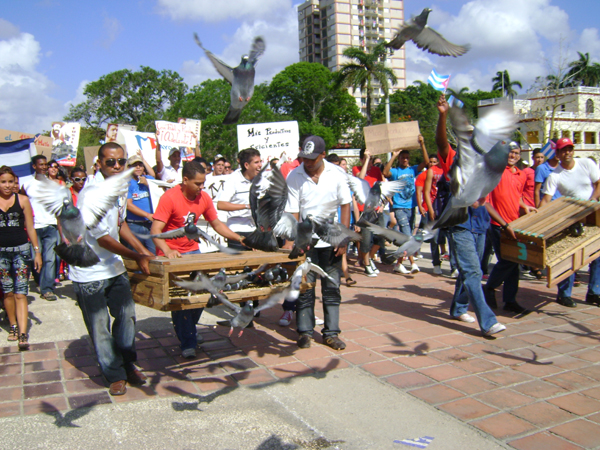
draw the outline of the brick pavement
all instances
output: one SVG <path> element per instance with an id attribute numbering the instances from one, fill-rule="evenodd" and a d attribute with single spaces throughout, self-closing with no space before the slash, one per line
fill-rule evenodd
<path id="1" fill-rule="evenodd" d="M 222 394 L 241 385 L 254 385 L 283 381 L 291 377 L 355 366 L 396 387 L 519 449 L 571 449 L 600 447 L 600 308 L 581 303 L 573 310 L 554 303 L 555 289 L 547 290 L 542 282 L 522 280 L 518 301 L 534 312 L 522 318 L 511 317 L 498 311 L 499 319 L 508 329 L 495 339 L 482 338 L 477 325 L 449 320 L 448 311 L 454 283 L 451 279 L 422 272 L 412 277 L 393 274 L 390 266 L 381 266 L 382 273 L 376 278 L 367 278 L 351 267 L 358 284 L 352 288 L 342 287 L 343 299 L 341 318 L 342 337 L 349 344 L 343 352 L 336 352 L 320 344 L 319 336 L 310 349 L 300 350 L 295 345 L 295 331 L 277 326 L 279 308 L 264 311 L 255 329 L 247 329 L 241 338 L 226 338 L 227 329 L 201 329 L 205 342 L 195 360 L 182 359 L 172 329 L 137 335 L 139 365 L 151 379 L 146 387 L 129 387 L 126 396 L 110 398 L 87 339 L 33 344 L 30 351 L 19 353 L 16 347 L 0 347 L 0 417 L 70 410 L 103 403 L 141 401 L 159 397 L 183 395 L 199 399 Z M 586 288 L 585 284 L 574 289 L 574 298 L 584 298 Z"/>

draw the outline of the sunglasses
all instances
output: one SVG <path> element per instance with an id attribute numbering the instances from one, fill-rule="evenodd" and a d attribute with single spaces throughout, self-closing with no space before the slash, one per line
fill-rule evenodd
<path id="1" fill-rule="evenodd" d="M 123 166 L 126 164 L 127 160 L 126 158 L 121 158 L 115 159 L 116 158 L 105 159 L 104 164 L 108 167 L 114 167 L 118 162 L 119 166 Z"/>
<path id="2" fill-rule="evenodd" d="M 72 178 L 72 181 L 75 182 L 80 182 L 85 181 L 86 178 L 78 177 Z"/>
<path id="3" fill-rule="evenodd" d="M 225 169 L 231 169 L 231 166 L 224 166 Z"/>
<path id="4" fill-rule="evenodd" d="M 58 165 L 52 165 L 48 167 L 55 169 L 58 169 Z"/>

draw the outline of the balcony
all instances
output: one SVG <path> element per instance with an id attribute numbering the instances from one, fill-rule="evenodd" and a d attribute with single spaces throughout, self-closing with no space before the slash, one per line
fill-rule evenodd
<path id="1" fill-rule="evenodd" d="M 600 120 L 600 114 L 584 114 L 575 112 L 559 111 L 555 111 L 554 116 L 555 119 L 571 120 L 575 120 L 590 119 Z M 530 119 L 540 119 L 544 116 L 549 121 L 552 117 L 552 111 L 532 111 L 534 112 L 529 112 L 518 115 L 521 120 Z"/>

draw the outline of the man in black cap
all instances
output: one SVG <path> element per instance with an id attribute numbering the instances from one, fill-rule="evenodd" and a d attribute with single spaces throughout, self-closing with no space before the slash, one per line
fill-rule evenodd
<path id="1" fill-rule="evenodd" d="M 302 164 L 291 172 L 287 178 L 289 193 L 285 211 L 295 216 L 297 220 L 328 202 L 334 202 L 340 207 L 342 224 L 348 227 L 350 219 L 350 204 L 352 199 L 345 174 L 339 168 L 325 160 L 326 147 L 323 138 L 316 136 L 310 136 L 304 140 L 299 156 Z M 324 313 L 323 343 L 336 350 L 342 350 L 347 346 L 339 337 L 339 308 L 341 300 L 339 284 L 342 273 L 342 256 L 346 251 L 346 247 L 333 248 L 313 234 L 313 244 L 305 255 L 337 281 L 337 285 L 326 279 L 320 279 Z M 315 287 L 300 293 L 297 303 L 297 328 L 300 335 L 298 342 L 299 348 L 310 348 L 315 324 L 314 308 L 315 304 Z M 314 272 L 309 272 L 306 282 L 313 283 L 317 280 Z M 293 248 L 293 242 L 287 242 L 284 248 Z"/>

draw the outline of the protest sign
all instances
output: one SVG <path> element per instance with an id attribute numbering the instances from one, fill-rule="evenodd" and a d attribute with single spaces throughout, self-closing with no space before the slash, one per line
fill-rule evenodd
<path id="1" fill-rule="evenodd" d="M 142 153 L 143 157 L 152 168 L 156 163 L 156 137 L 154 133 L 149 133 L 125 130 L 119 130 L 120 135 L 122 133 L 124 138 L 128 158 L 136 154 L 139 149 Z M 162 151 L 161 155 L 163 164 L 170 165 L 168 158 L 168 151 L 161 147 Z"/>
<path id="2" fill-rule="evenodd" d="M 83 148 L 84 152 L 85 165 L 86 171 L 88 175 L 94 175 L 94 166 L 93 168 L 94 158 L 98 155 L 98 151 L 101 146 L 92 146 Z"/>
<path id="3" fill-rule="evenodd" d="M 52 142 L 52 150 L 51 159 L 56 160 L 61 166 L 74 167 L 75 165 L 80 133 L 80 124 L 78 123 L 53 122 L 51 134 Z"/>
<path id="4" fill-rule="evenodd" d="M 237 125 L 238 147 L 240 151 L 247 148 L 253 148 L 260 151 L 263 164 L 274 158 L 281 158 L 282 154 L 285 154 L 289 160 L 293 160 L 297 157 L 299 149 L 299 135 L 298 124 L 295 120 L 286 122 L 266 123 Z"/>
<path id="5" fill-rule="evenodd" d="M 201 122 L 200 120 L 184 118 L 178 118 L 178 124 L 185 124 L 188 130 L 193 133 L 196 138 L 196 146 L 199 143 L 201 134 Z M 195 155 L 195 148 L 189 147 L 182 147 L 182 160 L 189 161 L 194 159 Z"/>
<path id="6" fill-rule="evenodd" d="M 418 137 L 420 133 L 419 129 L 419 125 L 417 121 L 412 121 L 408 122 L 402 122 L 387 124 L 376 125 L 362 128 L 365 138 L 366 148 L 370 150 L 371 155 L 375 155 L 392 152 L 401 149 L 414 149 L 419 148 Z"/>
<path id="7" fill-rule="evenodd" d="M 38 154 L 43 154 L 49 160 L 51 159 L 52 139 L 51 137 L 38 135 L 34 142 Z M 0 142 L 6 142 L 25 139 L 34 137 L 34 134 L 24 133 L 15 131 L 7 130 L 0 129 Z"/>
<path id="8" fill-rule="evenodd" d="M 186 123 L 181 122 L 175 123 L 164 121 L 155 121 L 156 129 L 156 135 L 161 146 L 161 150 L 168 155 L 173 147 L 181 150 L 182 160 L 192 160 L 195 156 L 194 152 L 197 142 L 197 129 L 194 131 L 190 128 L 192 119 L 189 120 L 190 123 L 188 127 L 188 120 L 186 119 Z"/>
<path id="9" fill-rule="evenodd" d="M 115 142 L 121 145 L 125 145 L 125 140 L 123 135 L 119 131 L 125 130 L 132 131 L 136 131 L 138 126 L 132 125 L 110 123 L 107 125 L 107 129 L 104 142 L 106 143 L 111 142 Z"/>

